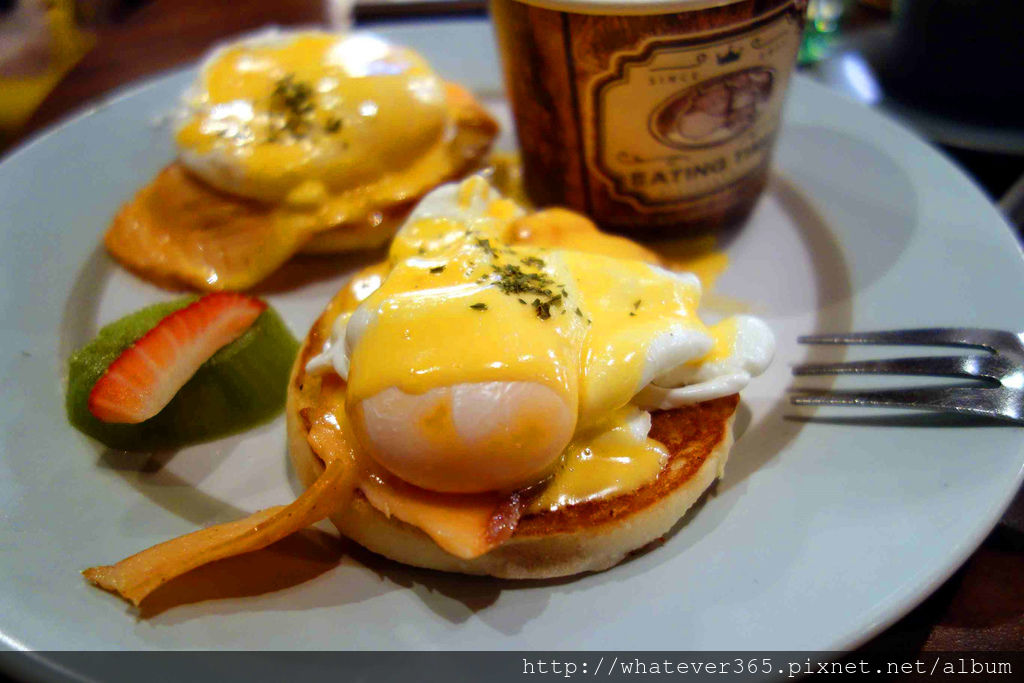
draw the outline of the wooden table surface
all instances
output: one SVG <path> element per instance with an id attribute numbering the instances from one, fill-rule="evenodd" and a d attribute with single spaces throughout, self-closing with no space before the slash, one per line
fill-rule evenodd
<path id="1" fill-rule="evenodd" d="M 152 0 L 118 21 L 97 27 L 98 44 L 63 80 L 35 114 L 21 137 L 28 136 L 116 86 L 194 59 L 220 38 L 270 24 L 288 25 L 316 23 L 325 19 L 321 0 L 248 0 L 244 2 L 219 2 L 215 0 Z M 1001 523 L 959 571 L 920 606 L 865 647 L 912 655 L 925 651 L 1020 650 L 1024 647 L 1024 496 L 1019 496 Z M 462 0 L 434 4 L 413 2 L 360 5 L 356 19 L 385 18 L 442 11 L 466 13 L 482 12 L 483 3 L 478 0 Z"/>

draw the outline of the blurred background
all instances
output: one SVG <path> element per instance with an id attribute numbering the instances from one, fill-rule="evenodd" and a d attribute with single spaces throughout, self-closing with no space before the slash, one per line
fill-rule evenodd
<path id="1" fill-rule="evenodd" d="M 1024 1 L 1010 0 L 809 0 L 807 26 L 799 59 L 804 73 L 862 102 L 881 109 L 939 147 L 974 177 L 1011 217 L 1019 230 L 1024 222 L 1021 210 L 1024 198 Z"/>
<path id="2" fill-rule="evenodd" d="M 974 178 L 1020 229 L 1024 214 L 1024 0 L 809 0 L 807 28 L 800 56 L 801 73 L 884 112 L 927 139 Z M 0 0 L 0 160 L 32 135 L 122 85 L 198 58 L 216 40 L 271 24 L 286 25 L 322 23 L 338 26 L 348 22 L 349 2 L 337 0 Z M 1024 503 L 1020 496 L 1003 521 L 968 563 L 925 603 L 866 647 L 901 651 L 985 649 L 1017 650 L 1024 642 Z M 486 0 L 357 0 L 353 13 L 357 23 L 486 15 Z"/>

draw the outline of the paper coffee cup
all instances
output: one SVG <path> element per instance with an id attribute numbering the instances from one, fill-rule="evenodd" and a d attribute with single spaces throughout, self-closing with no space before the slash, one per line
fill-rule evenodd
<path id="1" fill-rule="evenodd" d="M 684 235 L 736 224 L 750 213 L 765 184 L 787 85 L 795 62 L 803 26 L 806 0 L 492 0 L 491 7 L 522 154 L 526 192 L 538 206 L 563 205 L 587 213 L 605 228 L 641 237 Z"/>

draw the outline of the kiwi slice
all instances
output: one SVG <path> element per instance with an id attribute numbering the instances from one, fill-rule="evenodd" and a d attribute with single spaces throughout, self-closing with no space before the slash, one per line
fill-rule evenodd
<path id="1" fill-rule="evenodd" d="M 102 328 L 96 338 L 72 355 L 69 361 L 66 407 L 69 422 L 79 430 L 111 448 L 136 451 L 149 451 L 173 448 L 238 432 L 269 420 L 283 409 L 290 370 L 298 349 L 298 342 L 275 311 L 269 306 L 242 336 L 221 349 L 204 364 L 159 414 L 139 424 L 113 424 L 100 421 L 88 410 L 88 398 L 93 386 L 119 355 L 169 314 L 194 302 L 198 297 L 188 297 L 146 307 Z"/>

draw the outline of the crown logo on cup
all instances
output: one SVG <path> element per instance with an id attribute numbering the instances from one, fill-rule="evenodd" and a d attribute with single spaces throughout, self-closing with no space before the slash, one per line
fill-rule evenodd
<path id="1" fill-rule="evenodd" d="M 720 65 L 731 63 L 736 61 L 741 57 L 742 49 L 734 50 L 731 45 L 729 49 L 726 53 L 721 53 L 716 55 L 717 63 Z"/>

